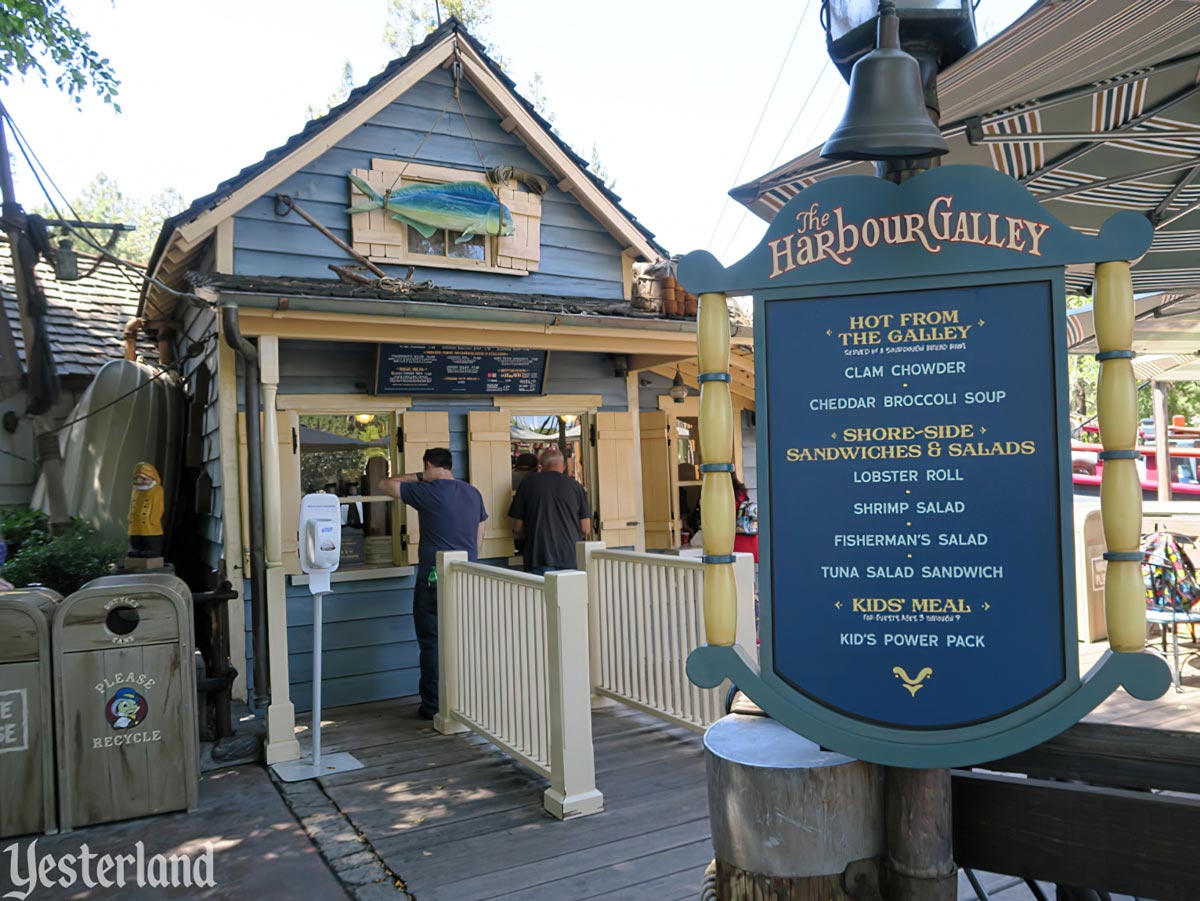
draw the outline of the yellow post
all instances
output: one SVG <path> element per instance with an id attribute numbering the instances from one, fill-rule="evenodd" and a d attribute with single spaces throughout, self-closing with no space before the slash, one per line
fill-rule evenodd
<path id="1" fill-rule="evenodd" d="M 1136 463 L 1136 447 L 1138 415 L 1136 382 L 1132 364 L 1134 310 L 1130 263 L 1121 261 L 1098 264 L 1096 272 L 1095 322 L 1100 370 L 1097 394 L 1097 408 L 1105 462 L 1100 494 L 1102 523 L 1108 550 L 1105 592 L 1106 621 L 1111 649 L 1118 652 L 1138 652 L 1144 647 L 1145 609 L 1141 564 L 1140 541 L 1142 514 L 1142 493 Z"/>
<path id="2" fill-rule="evenodd" d="M 698 360 L 701 397 L 699 424 L 702 470 L 701 512 L 705 555 L 704 590 L 704 610 L 706 641 L 709 645 L 731 646 L 736 642 L 737 594 L 733 552 L 736 514 L 731 478 L 734 432 L 729 370 L 730 360 L 730 329 L 726 296 L 720 293 L 707 293 L 700 296 L 698 315 Z"/>

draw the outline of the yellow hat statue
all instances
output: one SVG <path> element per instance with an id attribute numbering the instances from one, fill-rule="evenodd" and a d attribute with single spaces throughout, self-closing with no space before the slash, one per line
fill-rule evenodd
<path id="1" fill-rule="evenodd" d="M 129 558 L 159 558 L 160 566 L 164 543 L 162 521 L 164 498 L 160 476 L 155 466 L 146 462 L 141 462 L 135 468 L 132 480 L 133 484 L 130 503 L 128 532 L 130 540 Z"/>

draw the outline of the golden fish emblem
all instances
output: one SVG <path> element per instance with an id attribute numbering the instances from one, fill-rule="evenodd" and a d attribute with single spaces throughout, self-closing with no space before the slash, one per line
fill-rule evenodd
<path id="1" fill-rule="evenodd" d="M 932 668 L 927 666 L 920 670 L 915 678 L 909 676 L 904 668 L 900 666 L 894 666 L 893 672 L 897 678 L 901 679 L 903 683 L 903 687 L 908 690 L 914 698 L 918 690 L 923 687 L 924 680 L 931 676 L 933 672 Z"/>

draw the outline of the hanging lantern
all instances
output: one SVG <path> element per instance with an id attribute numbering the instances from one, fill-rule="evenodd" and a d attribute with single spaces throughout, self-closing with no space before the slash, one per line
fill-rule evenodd
<path id="1" fill-rule="evenodd" d="M 685 384 L 678 365 L 672 384 L 668 393 L 675 403 L 683 403 L 689 394 L 688 388 Z"/>
<path id="2" fill-rule="evenodd" d="M 53 258 L 53 263 L 58 281 L 73 281 L 79 279 L 78 257 L 73 249 L 73 245 L 70 239 L 65 238 L 58 242 L 57 250 Z"/>
<path id="3" fill-rule="evenodd" d="M 360 413 L 353 416 L 354 421 L 361 425 L 367 425 L 371 423 L 376 419 L 375 414 L 367 413 Z"/>

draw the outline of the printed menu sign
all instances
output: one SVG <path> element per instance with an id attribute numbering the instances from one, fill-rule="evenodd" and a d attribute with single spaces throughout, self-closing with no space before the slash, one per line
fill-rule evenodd
<path id="1" fill-rule="evenodd" d="M 537 395 L 542 393 L 547 354 L 545 350 L 435 346 L 423 345 L 379 344 L 375 394 L 396 394 Z"/>
<path id="2" fill-rule="evenodd" d="M 767 381 L 774 664 L 777 675 L 811 699 L 860 720 L 907 728 L 948 728 L 999 717 L 1065 681 L 1059 448 L 1051 287 L 1048 281 L 807 300 L 774 300 L 764 303 Z"/>

